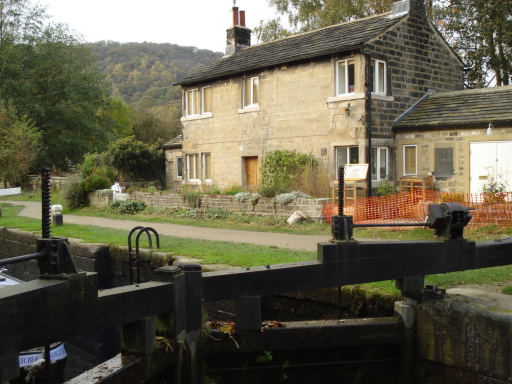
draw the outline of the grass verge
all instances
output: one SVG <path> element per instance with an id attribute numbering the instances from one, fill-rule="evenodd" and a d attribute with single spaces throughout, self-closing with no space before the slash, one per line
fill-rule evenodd
<path id="1" fill-rule="evenodd" d="M 177 255 L 200 259 L 203 264 L 226 264 L 245 267 L 313 260 L 317 257 L 314 252 L 288 250 L 282 248 L 216 241 L 189 239 L 167 236 L 160 236 L 160 251 L 167 252 L 171 255 Z M 109 228 L 83 225 L 66 224 L 60 227 L 52 227 L 52 236 L 65 237 L 81 239 L 85 242 L 103 243 L 112 245 L 123 246 L 127 245 L 128 231 Z M 41 229 L 41 220 L 21 217 L 17 215 L 23 207 L 1 203 L 3 215 L 0 219 L 0 226 L 40 233 Z"/>

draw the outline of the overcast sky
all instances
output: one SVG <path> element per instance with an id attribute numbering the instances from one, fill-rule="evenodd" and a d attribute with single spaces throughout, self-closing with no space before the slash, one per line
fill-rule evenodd
<path id="1" fill-rule="evenodd" d="M 102 40 L 109 40 L 121 42 L 143 42 L 170 43 L 186 46 L 191 46 L 223 52 L 225 48 L 226 30 L 232 23 L 231 9 L 233 0 L 45 0 L 38 0 L 41 4 L 47 6 L 47 11 L 54 21 L 68 24 L 71 29 L 81 35 L 88 42 L 94 42 Z M 242 10 L 246 10 L 246 25 L 251 29 L 258 25 L 261 19 L 267 19 L 275 17 L 273 10 L 268 7 L 267 0 L 237 0 L 237 6 Z"/>

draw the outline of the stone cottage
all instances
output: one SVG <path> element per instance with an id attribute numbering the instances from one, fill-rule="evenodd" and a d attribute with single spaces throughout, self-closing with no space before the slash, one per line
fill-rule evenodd
<path id="1" fill-rule="evenodd" d="M 335 180 L 337 168 L 347 163 L 370 163 L 367 183 L 375 187 L 380 181 L 396 174 L 394 159 L 395 146 L 392 128 L 394 120 L 430 90 L 443 91 L 463 89 L 463 64 L 427 17 L 424 0 L 406 0 L 394 3 L 390 12 L 344 23 L 250 47 L 250 30 L 245 26 L 244 15 L 233 8 L 233 26 L 227 30 L 226 56 L 208 67 L 190 75 L 181 82 L 183 106 L 183 136 L 180 150 L 175 145 L 166 155 L 170 179 L 191 184 L 214 184 L 222 188 L 237 184 L 250 190 L 257 188 L 259 180 L 259 164 L 266 153 L 273 150 L 286 149 L 313 154 L 320 162 L 324 176 Z"/>
<path id="2" fill-rule="evenodd" d="M 398 176 L 434 176 L 436 189 L 449 192 L 462 192 L 481 193 L 483 185 L 494 179 L 507 185 L 509 191 L 512 187 L 512 86 L 447 92 L 429 92 L 420 100 L 395 121 L 393 129 L 396 135 L 396 151 Z"/>

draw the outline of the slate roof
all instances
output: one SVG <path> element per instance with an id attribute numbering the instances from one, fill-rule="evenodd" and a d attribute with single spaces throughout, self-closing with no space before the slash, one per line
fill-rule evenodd
<path id="1" fill-rule="evenodd" d="M 177 136 L 169 141 L 165 143 L 164 142 L 163 148 L 166 149 L 175 149 L 182 148 L 183 140 L 183 135 L 181 134 Z"/>
<path id="2" fill-rule="evenodd" d="M 179 85 L 189 85 L 207 80 L 212 80 L 239 74 L 267 67 L 309 59 L 337 53 L 345 52 L 362 47 L 364 43 L 379 35 L 406 17 L 408 15 L 389 17 L 391 13 L 387 13 L 335 25 L 309 32 L 299 34 L 246 48 L 232 55 L 223 58 L 197 72 L 189 74 Z"/>
<path id="3" fill-rule="evenodd" d="M 495 125 L 512 124 L 512 86 L 489 88 L 433 93 L 425 97 L 396 119 L 393 125 L 394 131 L 417 129 L 430 129 L 456 126 L 460 127 L 475 126 L 486 127 L 490 122 Z"/>

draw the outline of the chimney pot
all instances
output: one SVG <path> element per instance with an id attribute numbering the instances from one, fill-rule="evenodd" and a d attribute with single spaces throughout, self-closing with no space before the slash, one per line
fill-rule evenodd
<path id="1" fill-rule="evenodd" d="M 245 11 L 241 10 L 239 14 L 240 18 L 240 26 L 244 27 L 246 26 L 245 23 Z"/>
<path id="2" fill-rule="evenodd" d="M 234 7 L 232 8 L 233 14 L 233 26 L 238 26 L 239 24 L 239 9 L 238 7 Z"/>

